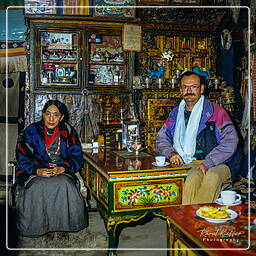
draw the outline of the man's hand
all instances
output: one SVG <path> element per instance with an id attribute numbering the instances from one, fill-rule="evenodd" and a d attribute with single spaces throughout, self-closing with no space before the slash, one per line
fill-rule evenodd
<path id="1" fill-rule="evenodd" d="M 172 166 L 175 167 L 180 166 L 184 164 L 184 162 L 182 158 L 178 153 L 174 152 L 172 152 L 169 156 L 170 161 Z"/>
<path id="2" fill-rule="evenodd" d="M 205 175 L 208 170 L 208 168 L 202 163 L 196 168 L 201 171 L 202 171 L 204 175 Z"/>

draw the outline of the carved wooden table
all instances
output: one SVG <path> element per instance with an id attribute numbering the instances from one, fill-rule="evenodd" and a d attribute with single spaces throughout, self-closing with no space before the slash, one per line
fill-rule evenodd
<path id="1" fill-rule="evenodd" d="M 242 204 L 228 208 L 235 211 L 238 213 L 238 217 L 224 223 L 211 223 L 201 218 L 196 216 L 196 211 L 201 205 L 176 206 L 169 208 L 164 208 L 163 210 L 168 216 L 167 222 L 168 232 L 168 248 L 172 248 L 176 250 L 169 250 L 169 256 L 174 255 L 178 255 L 183 256 L 188 255 L 192 256 L 201 255 L 226 256 L 230 255 L 234 256 L 251 255 L 256 255 L 256 224 L 253 225 L 253 221 L 256 217 L 255 213 L 251 215 L 250 220 L 248 217 L 247 206 Z M 205 205 L 220 206 L 216 204 L 202 204 Z M 190 247 L 190 251 L 186 249 Z M 249 232 L 250 234 L 250 240 L 249 237 Z"/>
<path id="2" fill-rule="evenodd" d="M 168 207 L 181 204 L 182 200 L 182 192 L 184 180 L 187 175 L 187 171 L 188 167 L 173 168 L 169 165 L 164 167 L 156 167 L 152 165 L 155 157 L 147 153 L 141 152 L 137 158 L 133 152 L 122 151 L 100 152 L 94 155 L 90 152 L 84 152 L 85 164 L 85 177 L 87 186 L 97 201 L 97 207 L 105 223 L 109 238 L 109 246 L 108 255 L 116 255 L 116 249 L 118 245 L 118 241 L 119 235 L 124 226 L 131 224 L 135 224 L 145 218 L 151 216 L 166 218 L 166 216 L 161 210 L 161 208 Z"/>

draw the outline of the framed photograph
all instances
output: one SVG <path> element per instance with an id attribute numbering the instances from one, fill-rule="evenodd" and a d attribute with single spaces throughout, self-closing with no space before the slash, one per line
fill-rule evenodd
<path id="1" fill-rule="evenodd" d="M 75 15 L 88 16 L 92 16 L 92 8 L 90 8 L 88 7 L 93 5 L 93 1 L 91 0 L 59 0 L 59 5 L 63 7 L 59 9 L 59 15 Z"/>
<path id="2" fill-rule="evenodd" d="M 137 25 L 125 24 L 123 26 L 123 38 L 122 36 L 123 42 L 123 47 L 124 51 L 137 52 L 141 52 L 142 48 L 142 30 L 141 25 Z"/>
<path id="3" fill-rule="evenodd" d="M 89 43 L 102 43 L 102 37 L 98 35 L 94 34 L 91 34 L 90 38 L 88 40 Z"/>
<path id="4" fill-rule="evenodd" d="M 55 33 L 49 32 L 48 35 L 50 36 L 46 39 L 49 41 L 48 48 L 49 49 L 60 49 L 71 50 L 72 48 L 72 34 L 70 33 Z M 47 34 L 47 32 L 44 34 L 43 35 Z M 42 42 L 44 40 L 43 38 Z"/>
<path id="5" fill-rule="evenodd" d="M 170 0 L 169 6 L 170 5 L 201 5 L 201 0 Z"/>
<path id="6" fill-rule="evenodd" d="M 138 4 L 153 5 L 157 6 L 158 5 L 166 5 L 168 4 L 168 0 L 152 0 L 154 1 L 146 0 L 138 0 Z"/>
<path id="7" fill-rule="evenodd" d="M 135 12 L 136 8 L 129 8 L 125 6 L 136 6 L 136 0 L 117 1 L 101 0 L 94 0 L 94 7 L 95 5 L 94 12 L 94 16 L 107 17 L 113 17 L 130 18 L 134 18 L 135 16 Z M 107 5 L 107 9 L 106 7 Z"/>

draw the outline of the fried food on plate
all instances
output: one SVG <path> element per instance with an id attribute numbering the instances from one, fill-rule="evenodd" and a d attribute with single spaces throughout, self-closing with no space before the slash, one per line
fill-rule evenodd
<path id="1" fill-rule="evenodd" d="M 207 206 L 203 206 L 199 208 L 199 212 L 201 216 L 214 219 L 221 219 L 230 218 L 230 214 L 231 213 L 227 212 L 228 206 L 219 207 Z"/>

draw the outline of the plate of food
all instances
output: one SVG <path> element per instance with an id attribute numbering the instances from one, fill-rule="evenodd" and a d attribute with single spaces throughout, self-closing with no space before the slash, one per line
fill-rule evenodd
<path id="1" fill-rule="evenodd" d="M 204 219 L 209 222 L 216 223 L 223 223 L 229 220 L 235 219 L 238 215 L 236 212 L 230 209 L 228 209 L 228 206 L 219 207 L 207 206 L 202 206 L 196 211 L 196 215 Z"/>

